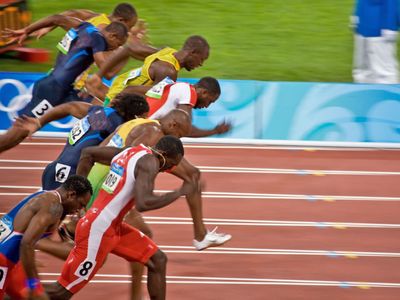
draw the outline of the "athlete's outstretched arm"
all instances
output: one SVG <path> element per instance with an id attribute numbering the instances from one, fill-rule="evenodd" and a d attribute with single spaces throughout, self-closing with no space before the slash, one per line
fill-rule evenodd
<path id="1" fill-rule="evenodd" d="M 119 153 L 124 150 L 120 148 L 112 147 L 92 146 L 94 147 L 88 147 L 83 149 L 80 158 L 77 169 L 76 174 L 86 177 L 89 173 L 91 169 L 95 162 L 98 162 L 106 165 L 110 165 L 112 158 Z"/>
<path id="2" fill-rule="evenodd" d="M 140 60 L 144 60 L 144 58 L 158 51 L 158 49 L 143 43 L 138 38 L 130 36 L 126 44 L 115 51 L 113 53 L 109 58 L 102 63 L 101 60 L 101 56 L 99 59 L 99 64 L 96 60 L 96 63 L 99 67 L 99 71 L 89 78 L 86 82 L 86 87 L 90 94 L 99 98 L 104 99 L 108 89 L 102 82 L 103 77 L 109 79 L 117 74 L 122 68 L 126 63 L 130 57 Z"/>
<path id="3" fill-rule="evenodd" d="M 154 195 L 154 185 L 156 176 L 159 171 L 159 163 L 156 158 L 152 155 L 146 155 L 139 159 L 136 165 L 135 172 L 135 177 L 134 196 L 135 200 L 136 208 L 139 212 L 157 209 L 168 205 L 173 202 L 181 196 L 185 195 L 189 192 L 187 185 L 183 184 L 179 190 L 178 190 L 160 195 Z"/>
<path id="4" fill-rule="evenodd" d="M 192 128 L 190 134 L 187 136 L 190 137 L 205 137 L 218 134 L 222 134 L 227 132 L 231 129 L 232 125 L 228 122 L 224 121 L 220 123 L 212 129 L 209 130 L 201 129 L 197 127 L 192 125 Z"/>
<path id="5" fill-rule="evenodd" d="M 15 126 L 21 129 L 28 130 L 31 135 L 45 125 L 53 121 L 61 119 L 70 115 L 79 119 L 84 118 L 87 114 L 89 109 L 92 105 L 88 103 L 79 101 L 74 101 L 62 104 L 51 109 L 47 112 L 41 117 L 37 119 L 32 117 L 23 116 L 16 119 Z"/>
<path id="6" fill-rule="evenodd" d="M 20 44 L 28 37 L 28 35 L 40 29 L 51 26 L 59 26 L 66 30 L 74 27 L 78 27 L 82 22 L 81 20 L 76 18 L 64 16 L 59 14 L 55 14 L 44 18 L 33 23 L 26 27 L 22 29 L 16 30 L 6 29 L 4 32 L 4 36 L 7 37 L 14 38 L 9 42 L 12 43 L 16 41 Z"/>
<path id="7" fill-rule="evenodd" d="M 99 15 L 99 14 L 87 9 L 72 9 L 59 13 L 59 14 L 64 16 L 77 18 L 81 20 L 87 20 L 96 16 Z M 56 26 L 50 26 L 38 30 L 31 34 L 31 36 L 35 36 L 38 40 L 44 36 L 56 28 Z"/>
<path id="8" fill-rule="evenodd" d="M 147 56 L 152 54 L 158 51 L 158 49 L 144 43 L 138 38 L 130 36 L 124 46 L 120 47 L 117 51 L 115 51 L 108 61 L 102 66 L 101 66 L 99 70 L 95 75 L 99 78 L 105 77 L 109 79 L 108 70 L 113 69 L 117 65 L 121 64 L 122 62 L 126 62 L 129 57 L 132 57 L 139 60 L 144 60 Z"/>

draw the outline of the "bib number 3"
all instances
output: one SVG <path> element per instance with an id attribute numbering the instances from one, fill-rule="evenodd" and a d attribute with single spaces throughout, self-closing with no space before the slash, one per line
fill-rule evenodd
<path id="1" fill-rule="evenodd" d="M 38 118 L 44 115 L 49 109 L 53 108 L 53 107 L 49 102 L 48 100 L 44 99 L 32 110 L 32 113 Z"/>

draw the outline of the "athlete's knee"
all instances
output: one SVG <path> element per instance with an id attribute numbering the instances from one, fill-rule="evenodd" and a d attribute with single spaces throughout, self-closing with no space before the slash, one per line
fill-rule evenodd
<path id="1" fill-rule="evenodd" d="M 163 251 L 159 250 L 151 257 L 150 261 L 152 262 L 149 265 L 148 263 L 148 268 L 152 271 L 157 272 L 161 272 L 166 270 L 166 267 L 168 259 L 166 255 Z"/>
<path id="2" fill-rule="evenodd" d="M 68 300 L 72 298 L 73 294 L 61 285 L 60 283 L 56 282 L 54 283 L 48 284 L 44 284 L 44 288 L 47 294 L 51 300 Z"/>

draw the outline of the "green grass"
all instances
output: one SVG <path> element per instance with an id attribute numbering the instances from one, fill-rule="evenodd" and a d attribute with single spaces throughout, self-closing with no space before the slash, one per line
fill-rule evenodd
<path id="1" fill-rule="evenodd" d="M 180 48 L 186 37 L 193 34 L 205 35 L 211 46 L 211 55 L 203 67 L 194 71 L 181 73 L 180 77 L 199 77 L 207 75 L 229 79 L 250 79 L 276 81 L 312 81 L 351 82 L 351 66 L 353 42 L 352 33 L 348 26 L 349 16 L 353 9 L 354 0 L 267 0 L 228 1 L 224 0 L 206 1 L 195 0 L 185 1 L 165 0 L 156 0 L 152 1 L 132 1 L 138 11 L 140 17 L 147 21 L 151 43 L 155 46 L 168 46 Z M 35 20 L 50 14 L 73 8 L 85 8 L 100 12 L 109 13 L 118 1 L 113 0 L 105 1 L 69 1 L 41 0 L 31 0 L 30 5 Z M 52 51 L 51 64 L 30 64 L 2 57 L 0 63 L 0 71 L 47 71 L 51 66 L 56 54 L 55 46 L 64 33 L 60 28 L 39 41 L 30 43 L 32 47 L 48 48 Z M 138 66 L 140 62 L 131 61 L 130 66 Z"/>

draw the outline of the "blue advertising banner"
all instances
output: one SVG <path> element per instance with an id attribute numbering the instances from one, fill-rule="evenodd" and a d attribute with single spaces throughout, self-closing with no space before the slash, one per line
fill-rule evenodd
<path id="1" fill-rule="evenodd" d="M 220 80 L 222 92 L 219 100 L 207 109 L 193 110 L 194 124 L 201 128 L 211 128 L 224 120 L 233 122 L 233 131 L 219 137 L 250 139 L 357 142 L 400 142 L 400 85 L 291 82 L 272 82 L 229 80 Z M 34 81 L 45 74 L 25 73 L 0 73 L 0 130 L 7 129 L 19 110 L 29 101 Z M 57 132 L 64 132 L 69 130 L 74 121 L 71 117 L 43 127 L 42 131 Z M 194 84 L 197 79 L 180 79 Z"/>

